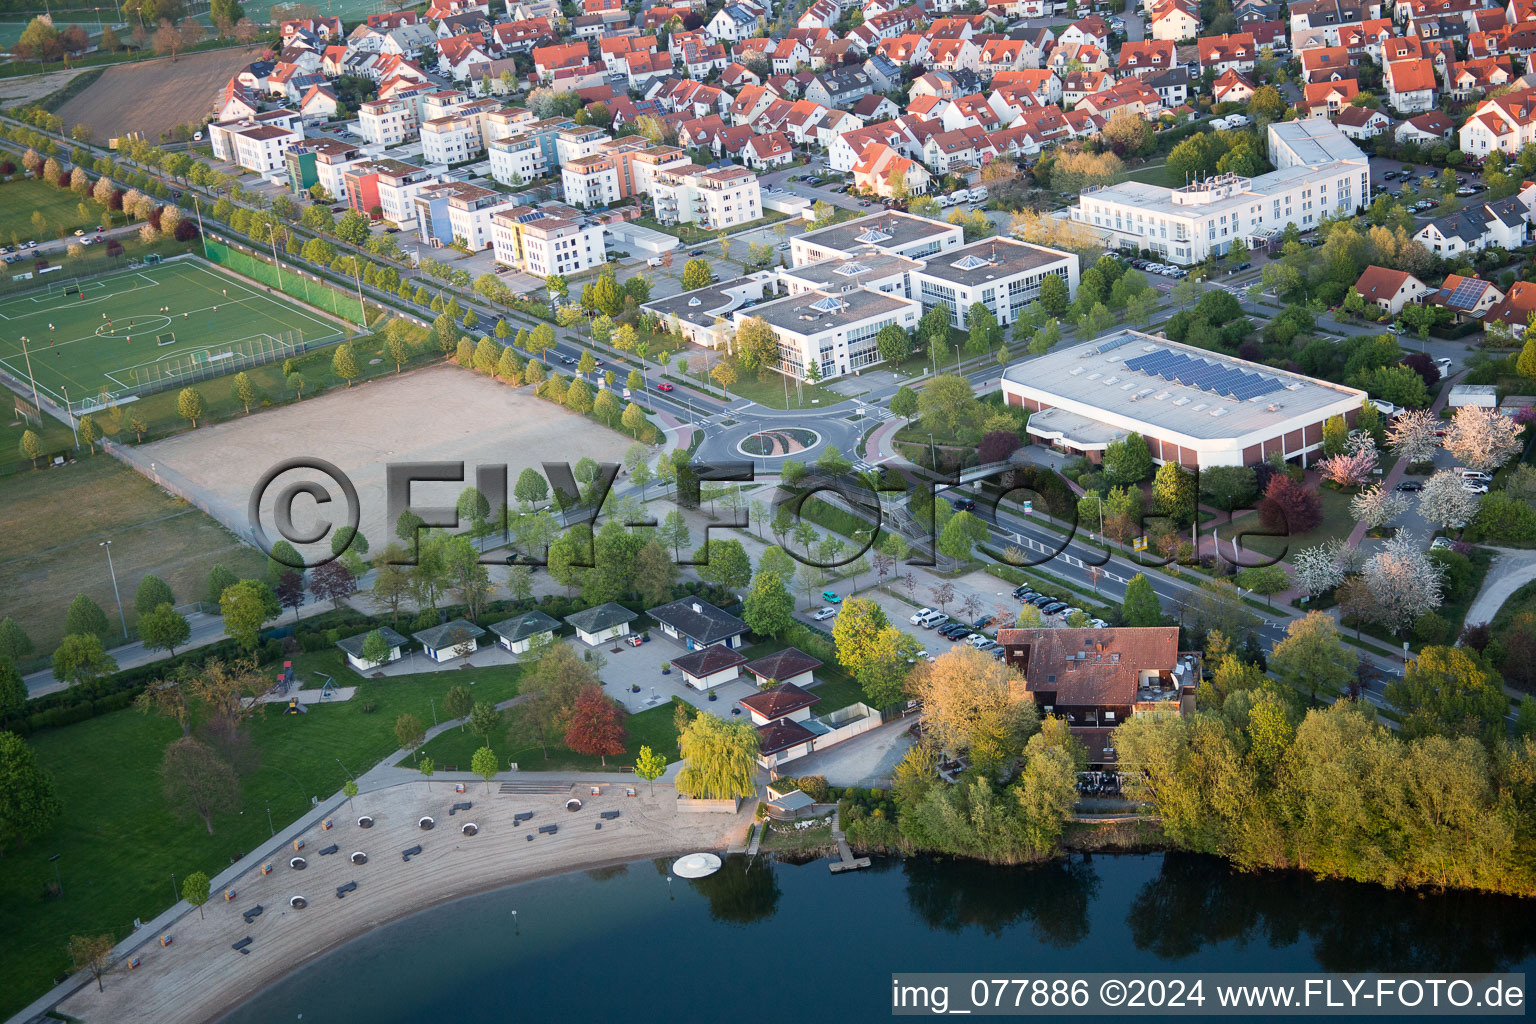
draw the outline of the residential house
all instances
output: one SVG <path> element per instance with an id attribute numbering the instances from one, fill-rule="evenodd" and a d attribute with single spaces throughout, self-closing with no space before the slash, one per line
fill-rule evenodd
<path id="1" fill-rule="evenodd" d="M 1416 303 L 1432 291 L 1411 273 L 1372 265 L 1366 268 L 1353 287 L 1368 303 L 1395 315 L 1408 303 Z"/>
<path id="2" fill-rule="evenodd" d="M 747 663 L 743 667 L 746 672 L 755 678 L 760 689 L 769 692 L 781 686 L 793 686 L 801 689 L 815 685 L 814 671 L 824 665 L 821 661 L 793 647 L 789 647 Z M 774 709 L 771 705 L 760 710 L 769 711 Z"/>
<path id="3" fill-rule="evenodd" d="M 1414 142 L 1419 143 L 1449 140 L 1455 131 L 1455 124 L 1449 116 L 1439 110 L 1435 110 L 1409 119 L 1398 126 L 1393 137 L 1400 143 Z M 1470 144 L 1469 136 L 1464 131 L 1462 137 L 1462 145 L 1469 154 L 1474 152 L 1475 144 Z M 1485 145 L 1483 152 L 1488 151 Z"/>
<path id="4" fill-rule="evenodd" d="M 1386 133 L 1392 127 L 1392 120 L 1380 110 L 1366 107 L 1347 106 L 1339 110 L 1333 121 L 1343 134 L 1352 139 L 1359 140 L 1373 138 Z"/>
<path id="5" fill-rule="evenodd" d="M 1456 322 L 1502 318 L 1490 315 L 1506 301 L 1505 293 L 1492 283 L 1475 277 L 1465 277 L 1451 273 L 1445 279 L 1440 289 L 1421 299 L 1422 304 L 1438 306 L 1449 311 Z M 1516 323 L 1523 328 L 1527 322 L 1522 316 Z"/>
<path id="6" fill-rule="evenodd" d="M 1257 56 L 1257 48 L 1252 34 L 1245 32 L 1198 38 L 1196 42 L 1199 58 L 1199 64 L 1202 71 L 1210 70 L 1219 75 L 1228 70 L 1234 70 L 1247 74 L 1253 73 Z"/>
<path id="7" fill-rule="evenodd" d="M 1199 7 L 1193 0 L 1151 0 L 1147 8 L 1147 28 L 1151 38 L 1160 41 L 1175 42 L 1195 38 L 1201 26 Z"/>
<path id="8" fill-rule="evenodd" d="M 364 657 L 363 648 L 372 631 L 345 638 L 337 641 L 336 646 L 343 650 L 347 664 L 360 673 L 367 672 L 399 660 L 402 656 L 401 647 L 409 642 L 407 638 L 386 626 L 381 626 L 375 631 L 380 633 L 388 649 L 386 656 L 381 660 L 370 660 Z"/>
<path id="9" fill-rule="evenodd" d="M 1122 45 L 1119 55 L 1118 71 L 1121 76 L 1131 75 L 1144 76 L 1164 71 L 1177 66 L 1176 46 L 1172 40 L 1152 40 L 1128 41 Z"/>
<path id="10" fill-rule="evenodd" d="M 413 633 L 412 637 L 422 645 L 423 652 L 433 661 L 444 662 L 466 657 L 477 651 L 477 639 L 486 631 L 469 620 L 460 618 Z"/>
<path id="11" fill-rule="evenodd" d="M 687 597 L 647 610 L 647 614 L 656 621 L 660 632 L 673 639 L 681 642 L 689 651 L 719 644 L 732 649 L 741 647 L 748 628 L 745 622 L 699 597 Z"/>
<path id="12" fill-rule="evenodd" d="M 1212 98 L 1218 103 L 1246 103 L 1253 95 L 1255 87 L 1250 78 L 1234 69 L 1227 69 L 1212 84 Z"/>
<path id="13" fill-rule="evenodd" d="M 744 163 L 749 167 L 762 171 L 789 164 L 794 160 L 794 147 L 789 137 L 779 130 L 765 135 L 756 135 L 749 141 L 743 154 Z"/>
<path id="14" fill-rule="evenodd" d="M 560 629 L 560 621 L 536 609 L 528 611 L 490 626 L 490 631 L 498 637 L 498 644 L 513 654 L 526 654 L 535 643 L 541 645 L 552 643 L 556 632 Z"/>
<path id="15" fill-rule="evenodd" d="M 681 673 L 685 684 L 696 690 L 707 692 L 717 686 L 737 680 L 747 659 L 738 651 L 722 645 L 713 645 L 694 649 L 673 659 L 670 666 Z"/>
<path id="16" fill-rule="evenodd" d="M 629 625 L 639 614 L 613 602 L 603 604 L 565 616 L 564 621 L 573 627 L 577 638 L 589 646 L 596 646 L 627 635 L 631 631 Z"/>
<path id="17" fill-rule="evenodd" d="M 1416 114 L 1434 109 L 1437 104 L 1436 96 L 1437 84 L 1434 67 L 1431 61 L 1424 58 L 1387 63 L 1383 78 L 1389 104 L 1402 114 Z"/>
<path id="18" fill-rule="evenodd" d="M 1306 84 L 1303 89 L 1303 99 L 1298 106 L 1308 117 L 1322 117 L 1335 118 L 1341 110 L 1349 108 L 1350 102 L 1359 94 L 1358 80 L 1348 79 L 1318 81 Z"/>
<path id="19" fill-rule="evenodd" d="M 1524 245 L 1530 234 L 1530 225 L 1525 206 L 1517 196 L 1474 205 L 1433 220 L 1413 236 L 1437 257 L 1450 257 L 1465 252 L 1477 252 L 1493 245 L 1511 251 Z"/>

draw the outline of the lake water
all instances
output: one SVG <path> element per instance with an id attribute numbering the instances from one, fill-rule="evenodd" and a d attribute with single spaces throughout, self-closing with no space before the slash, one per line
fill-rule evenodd
<path id="1" fill-rule="evenodd" d="M 612 1021 L 657 1019 L 716 1022 L 743 1010 L 756 1018 L 780 1008 L 787 1019 L 887 1020 L 890 973 L 906 971 L 1304 971 L 1522 971 L 1536 976 L 1536 917 L 1530 902 L 1468 895 L 1419 896 L 1342 883 L 1318 883 L 1297 875 L 1239 876 L 1215 859 L 1184 855 L 1098 856 L 1027 869 L 920 859 L 877 859 L 871 870 L 832 877 L 824 860 L 798 866 L 734 858 L 711 879 L 666 881 L 668 861 L 645 861 L 509 887 L 437 907 L 374 931 L 299 970 L 226 1018 L 227 1024 L 349 1024 L 454 1020 Z"/>

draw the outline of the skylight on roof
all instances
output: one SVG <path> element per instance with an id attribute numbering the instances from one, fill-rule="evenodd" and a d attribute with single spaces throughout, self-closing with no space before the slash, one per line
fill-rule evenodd
<path id="1" fill-rule="evenodd" d="M 836 269 L 835 273 L 845 276 L 853 276 L 859 274 L 868 272 L 869 268 L 861 263 L 854 262 L 844 264 L 844 265 Z"/>
<path id="2" fill-rule="evenodd" d="M 836 313 L 841 311 L 846 308 L 846 303 L 836 297 L 828 296 L 811 304 L 810 308 L 827 313 Z"/>
<path id="3" fill-rule="evenodd" d="M 988 261 L 972 254 L 969 254 L 956 261 L 951 264 L 953 268 L 965 271 L 975 270 L 993 265 Z"/>
<path id="4" fill-rule="evenodd" d="M 891 240 L 893 236 L 876 228 L 870 228 L 856 237 L 856 241 L 872 244 L 876 244 Z"/>

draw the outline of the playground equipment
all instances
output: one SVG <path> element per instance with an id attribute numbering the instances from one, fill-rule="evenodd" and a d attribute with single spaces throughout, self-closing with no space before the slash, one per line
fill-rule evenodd
<path id="1" fill-rule="evenodd" d="M 160 945 L 163 947 L 170 946 L 173 940 L 171 933 L 165 933 L 160 938 Z"/>
<path id="2" fill-rule="evenodd" d="M 373 827 L 373 818 L 370 816 L 360 816 L 358 819 L 358 828 L 367 829 Z"/>
<path id="3" fill-rule="evenodd" d="M 477 834 L 478 830 L 478 826 L 474 823 L 467 823 L 461 827 L 461 833 L 466 836 L 473 836 Z"/>
<path id="4" fill-rule="evenodd" d="M 307 866 L 307 862 L 305 858 L 299 857 L 295 857 L 290 860 L 290 867 L 294 870 L 304 870 Z"/>
<path id="5" fill-rule="evenodd" d="M 358 851 L 350 855 L 351 862 L 357 865 L 361 865 L 366 864 L 368 859 L 366 853 Z"/>
<path id="6" fill-rule="evenodd" d="M 429 816 L 420 818 L 417 825 L 423 830 L 430 830 L 434 827 L 435 823 L 434 819 Z"/>
<path id="7" fill-rule="evenodd" d="M 301 896 L 295 896 L 290 898 L 289 902 L 291 907 L 295 909 L 304 909 L 307 905 L 307 901 L 305 897 Z"/>

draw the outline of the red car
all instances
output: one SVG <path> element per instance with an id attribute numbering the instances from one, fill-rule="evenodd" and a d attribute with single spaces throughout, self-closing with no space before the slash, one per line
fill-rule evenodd
<path id="1" fill-rule="evenodd" d="M 670 392 L 674 390 L 674 386 L 672 384 L 663 382 L 656 385 L 658 390 L 664 392 Z"/>

